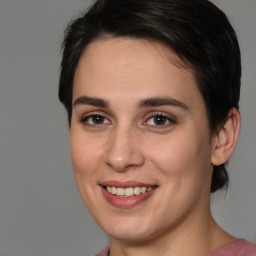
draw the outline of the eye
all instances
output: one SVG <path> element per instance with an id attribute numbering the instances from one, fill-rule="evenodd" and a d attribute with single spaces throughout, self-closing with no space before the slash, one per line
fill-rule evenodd
<path id="1" fill-rule="evenodd" d="M 175 119 L 171 117 L 164 114 L 154 114 L 146 120 L 143 124 L 146 125 L 156 127 L 158 126 L 158 128 L 167 127 L 172 124 L 176 123 Z"/>
<path id="2" fill-rule="evenodd" d="M 99 125 L 110 124 L 110 122 L 107 118 L 102 115 L 97 114 L 93 114 L 88 116 L 83 117 L 80 121 L 85 125 L 92 126 L 96 126 L 94 125 L 98 126 Z"/>
<path id="3" fill-rule="evenodd" d="M 166 124 L 167 121 L 168 123 L 167 117 L 162 116 L 158 115 L 159 116 L 155 116 L 151 118 L 148 120 L 148 124 L 153 125 L 161 125 L 161 126 Z"/>

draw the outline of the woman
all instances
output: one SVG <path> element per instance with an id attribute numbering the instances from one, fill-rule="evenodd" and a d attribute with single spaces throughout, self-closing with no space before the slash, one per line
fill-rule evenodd
<path id="1" fill-rule="evenodd" d="M 83 16 L 73 21 L 67 29 L 63 45 L 63 53 L 59 89 L 59 98 L 67 109 L 70 128 L 70 149 L 75 177 L 80 195 L 91 214 L 99 225 L 109 235 L 109 247 L 99 254 L 115 256 L 128 255 L 247 255 L 256 255 L 256 245 L 242 239 L 236 239 L 221 228 L 214 220 L 210 211 L 210 194 L 227 186 L 228 178 L 225 166 L 235 147 L 240 129 L 240 116 L 238 110 L 241 71 L 239 47 L 235 33 L 224 13 L 207 0 L 179 0 L 158 1 L 154 0 L 99 0 Z"/>

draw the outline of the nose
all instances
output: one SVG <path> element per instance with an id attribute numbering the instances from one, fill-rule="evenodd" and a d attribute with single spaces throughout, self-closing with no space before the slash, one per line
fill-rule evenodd
<path id="1" fill-rule="evenodd" d="M 135 135 L 131 129 L 123 129 L 119 128 L 112 132 L 109 138 L 106 153 L 105 159 L 105 163 L 116 171 L 123 172 L 121 171 L 126 171 L 129 169 L 139 167 L 143 165 L 145 160 L 141 146 L 138 142 L 138 138 Z"/>

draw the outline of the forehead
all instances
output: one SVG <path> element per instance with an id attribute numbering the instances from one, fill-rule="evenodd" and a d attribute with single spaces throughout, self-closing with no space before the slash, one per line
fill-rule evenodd
<path id="1" fill-rule="evenodd" d="M 118 38 L 114 39 L 104 39 L 95 41 L 88 45 L 81 57 L 76 70 L 74 79 L 73 98 L 83 95 L 103 97 L 102 98 L 119 96 L 125 99 L 129 96 L 138 97 L 161 97 L 165 96 L 176 97 L 180 100 L 187 101 L 192 97 L 201 97 L 196 85 L 193 73 L 190 69 L 186 68 L 176 55 L 166 47 L 157 43 L 154 43 L 143 40 L 124 38 Z"/>

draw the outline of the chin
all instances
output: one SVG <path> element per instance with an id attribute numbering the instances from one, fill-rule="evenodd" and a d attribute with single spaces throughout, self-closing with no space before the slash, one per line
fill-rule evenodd
<path id="1" fill-rule="evenodd" d="M 154 227 L 146 221 L 144 221 L 140 218 L 132 217 L 126 217 L 124 218 L 120 218 L 115 221 L 108 222 L 108 224 L 107 225 L 105 221 L 101 226 L 101 227 L 108 236 L 117 240 L 120 240 L 130 242 L 141 242 L 149 240 L 154 237 L 155 237 L 156 233 L 156 229 L 154 232 Z"/>
<path id="2" fill-rule="evenodd" d="M 142 231 L 135 229 L 127 228 L 129 229 L 117 230 L 113 230 L 107 233 L 109 237 L 113 238 L 117 240 L 129 242 L 133 243 L 138 242 L 144 242 L 151 239 L 151 238 L 155 236 L 149 234 L 149 232 Z"/>

